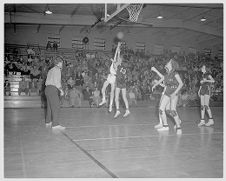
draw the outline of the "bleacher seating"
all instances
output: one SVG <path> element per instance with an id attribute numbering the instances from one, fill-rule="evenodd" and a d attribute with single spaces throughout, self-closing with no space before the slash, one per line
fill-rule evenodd
<path id="1" fill-rule="evenodd" d="M 7 80 L 8 80 L 10 84 L 10 95 L 13 96 L 18 96 L 19 83 L 22 79 L 21 73 L 19 72 L 9 72 L 9 76 L 4 79 Z M 27 76 L 23 76 L 25 77 L 25 81 L 31 82 L 30 81 L 32 80 Z M 30 95 L 36 96 L 37 94 L 37 92 L 30 92 Z M 23 95 L 23 93 L 20 94 Z"/>
<path id="2" fill-rule="evenodd" d="M 34 108 L 41 107 L 42 103 L 41 105 L 41 97 L 39 96 L 5 96 L 4 99 L 4 108 Z"/>

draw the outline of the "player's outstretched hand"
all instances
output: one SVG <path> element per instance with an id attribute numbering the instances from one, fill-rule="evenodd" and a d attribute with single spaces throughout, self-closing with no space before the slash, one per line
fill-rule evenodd
<path id="1" fill-rule="evenodd" d="M 154 66 L 153 68 L 152 66 L 151 71 L 157 71 L 157 70 Z"/>
<path id="2" fill-rule="evenodd" d="M 60 92 L 61 97 L 62 96 L 64 95 L 64 91 L 62 89 Z"/>
<path id="3" fill-rule="evenodd" d="M 152 88 L 152 92 L 153 92 L 156 86 L 154 85 Z"/>

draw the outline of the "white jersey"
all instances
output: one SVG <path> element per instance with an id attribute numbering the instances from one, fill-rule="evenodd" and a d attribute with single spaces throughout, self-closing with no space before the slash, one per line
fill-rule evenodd
<path id="1" fill-rule="evenodd" d="M 110 74 L 116 75 L 116 69 L 114 68 L 114 64 L 113 61 L 110 67 Z"/>
<path id="2" fill-rule="evenodd" d="M 112 84 L 114 84 L 116 79 L 116 69 L 114 68 L 114 64 L 113 61 L 110 67 L 110 73 L 108 74 L 107 81 Z"/>

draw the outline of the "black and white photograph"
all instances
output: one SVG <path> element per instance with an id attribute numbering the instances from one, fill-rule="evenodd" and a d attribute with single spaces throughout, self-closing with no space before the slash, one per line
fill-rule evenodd
<path id="1" fill-rule="evenodd" d="M 172 2 L 140 1 L 132 2 L 115 1 L 86 2 L 78 1 L 32 2 L 6 1 L 1 3 L 2 9 L 2 62 L 1 76 L 2 94 L 1 108 L 2 122 L 2 179 L 22 179 L 79 178 L 97 179 L 101 178 L 144 179 L 201 178 L 224 179 L 224 112 L 223 89 L 224 76 L 223 72 L 224 46 L 224 2 Z"/>

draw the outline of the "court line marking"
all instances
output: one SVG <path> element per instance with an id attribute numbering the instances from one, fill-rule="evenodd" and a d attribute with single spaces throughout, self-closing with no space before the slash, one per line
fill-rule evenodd
<path id="1" fill-rule="evenodd" d="M 141 123 L 143 124 L 139 123 L 137 124 L 114 124 L 110 125 L 112 124 L 106 125 L 101 125 L 103 124 L 99 125 L 95 125 L 87 126 L 82 126 L 70 127 L 66 127 L 66 129 L 71 129 L 82 128 L 86 128 L 99 127 L 103 127 L 118 126 L 132 126 L 147 125 L 154 125 L 152 126 L 156 125 L 152 123 Z M 185 123 L 191 122 L 189 121 L 183 121 L 182 124 Z"/>
<path id="2" fill-rule="evenodd" d="M 149 123 L 144 124 L 146 123 L 142 124 L 120 124 L 106 125 L 98 125 L 88 126 L 84 126 L 70 127 L 66 127 L 66 129 L 70 129 L 81 128 L 86 128 L 99 127 L 103 127 L 118 126 L 130 126 L 145 125 L 154 125 Z"/>
<path id="3" fill-rule="evenodd" d="M 19 135 L 20 141 L 20 148 L 22 163 L 22 169 L 24 178 L 26 178 L 27 177 L 26 166 L 24 154 L 24 150 L 23 146 L 22 139 L 21 135 Z"/>
<path id="4" fill-rule="evenodd" d="M 181 136 L 180 137 L 184 135 L 187 136 L 203 135 L 209 135 L 209 133 L 192 134 L 187 133 L 189 134 L 176 135 L 172 134 L 174 135 L 157 135 L 141 136 L 135 136 L 119 137 L 110 137 L 98 138 L 82 139 L 72 139 L 72 140 L 77 142 L 88 141 L 104 140 L 119 139 L 137 138 L 144 138 L 155 137 L 168 136 L 166 137 L 179 136 L 177 137 Z M 223 132 L 214 132 L 216 133 L 211 133 L 214 134 L 223 134 Z"/>
<path id="5" fill-rule="evenodd" d="M 64 132 L 61 133 L 67 138 L 77 147 L 86 155 L 92 160 L 107 173 L 113 178 L 120 178 L 116 175 L 111 171 L 107 168 L 100 162 L 89 153 L 72 139 Z"/>

